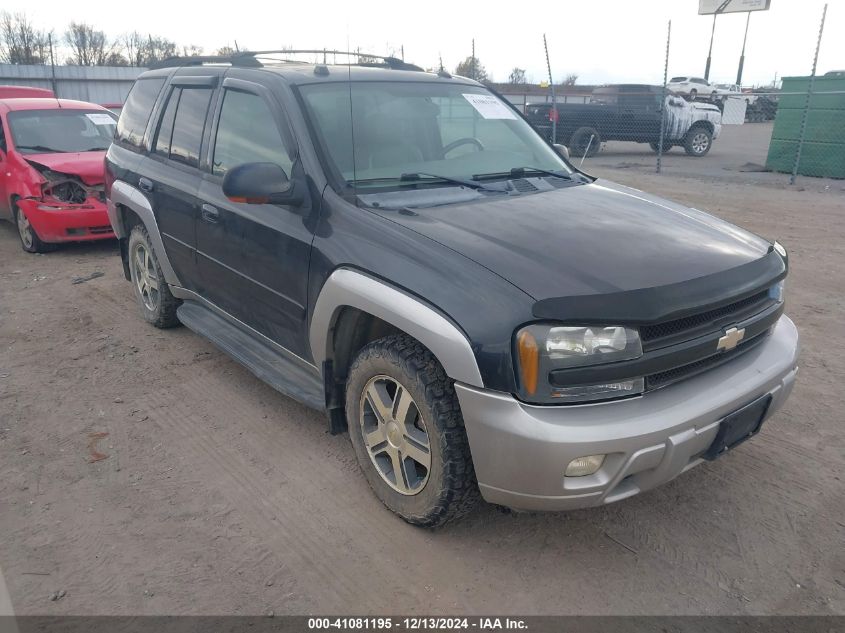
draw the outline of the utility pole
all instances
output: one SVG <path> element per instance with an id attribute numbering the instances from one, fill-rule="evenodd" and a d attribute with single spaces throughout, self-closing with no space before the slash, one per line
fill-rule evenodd
<path id="1" fill-rule="evenodd" d="M 749 26 L 751 13 L 750 10 L 747 14 L 747 19 L 744 36 L 742 50 L 739 62 L 737 77 L 736 82 L 738 88 L 741 88 L 742 76 L 745 58 L 745 53 L 747 37 Z"/>
<path id="2" fill-rule="evenodd" d="M 552 102 L 551 116 L 552 128 L 552 136 L 551 141 L 553 144 L 558 142 L 556 133 L 558 114 L 556 107 L 556 99 L 553 79 L 550 64 L 546 35 L 543 33 L 543 40 L 547 65 L 549 80 L 550 93 Z"/>

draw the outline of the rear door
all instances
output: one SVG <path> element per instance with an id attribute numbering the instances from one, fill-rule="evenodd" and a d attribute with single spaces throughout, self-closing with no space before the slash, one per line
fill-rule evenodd
<path id="1" fill-rule="evenodd" d="M 169 87 L 152 141 L 152 148 L 144 168 L 144 175 L 139 182 L 139 187 L 152 197 L 156 218 L 169 259 L 182 284 L 189 289 L 195 290 L 197 286 L 195 219 L 199 209 L 197 198 L 200 180 L 199 159 L 206 127 L 206 123 L 217 77 L 211 76 L 175 77 Z"/>
<path id="2" fill-rule="evenodd" d="M 230 201 L 222 193 L 222 182 L 227 171 L 237 165 L 250 162 L 272 162 L 281 166 L 290 179 L 293 170 L 301 169 L 297 156 L 296 145 L 285 115 L 278 101 L 265 86 L 242 79 L 227 77 L 216 109 L 206 166 L 200 185 L 200 210 L 196 227 L 198 267 L 200 275 L 202 295 L 229 314 L 297 355 L 306 354 L 305 315 L 309 257 L 313 234 L 308 225 L 308 210 L 270 204 L 249 204 Z"/>

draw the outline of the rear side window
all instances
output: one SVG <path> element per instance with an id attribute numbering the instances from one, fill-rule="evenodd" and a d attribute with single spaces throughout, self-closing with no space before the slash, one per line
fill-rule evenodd
<path id="1" fill-rule="evenodd" d="M 270 109 L 264 100 L 257 95 L 230 90 L 227 90 L 224 97 L 216 138 L 213 157 L 213 173 L 223 175 L 230 167 L 249 162 L 272 162 L 283 168 L 286 174 L 290 177 L 292 164 L 289 154 Z"/>
<path id="2" fill-rule="evenodd" d="M 194 167 L 198 167 L 200 150 L 206 117 L 212 93 L 211 88 L 183 88 L 176 109 L 170 146 L 170 159 Z"/>
<path id="3" fill-rule="evenodd" d="M 128 96 L 117 125 L 116 137 L 118 141 L 137 148 L 141 148 L 146 127 L 156 100 L 165 82 L 165 78 L 137 79 Z"/>

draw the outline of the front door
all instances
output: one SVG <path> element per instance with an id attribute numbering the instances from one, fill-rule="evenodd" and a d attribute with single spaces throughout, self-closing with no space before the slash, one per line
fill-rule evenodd
<path id="1" fill-rule="evenodd" d="M 294 208 L 269 204 L 250 204 L 230 201 L 222 193 L 222 182 L 227 171 L 237 165 L 250 162 L 272 162 L 281 166 L 290 179 L 293 169 L 302 169 L 296 158 L 296 147 L 280 105 L 267 89 L 259 85 L 227 77 L 215 118 L 216 124 L 210 147 L 209 164 L 200 184 L 199 195 L 201 207 L 196 225 L 197 255 L 202 295 L 223 310 L 295 354 L 302 356 L 307 353 L 305 329 L 308 265 L 313 234 L 307 223 L 310 207 Z"/>

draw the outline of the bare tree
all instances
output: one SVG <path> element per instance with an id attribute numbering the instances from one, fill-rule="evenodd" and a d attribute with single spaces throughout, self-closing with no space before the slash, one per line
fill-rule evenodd
<path id="1" fill-rule="evenodd" d="M 120 39 L 121 43 L 129 66 L 142 67 L 145 60 L 144 55 L 146 38 L 137 31 L 125 34 Z"/>
<path id="2" fill-rule="evenodd" d="M 527 84 L 526 71 L 523 69 L 518 67 L 514 67 L 511 72 L 509 76 L 508 83 L 513 84 Z"/>
<path id="3" fill-rule="evenodd" d="M 179 53 L 175 43 L 163 37 L 149 35 L 146 42 L 145 51 L 145 61 L 144 65 L 147 66 L 159 61 L 175 56 Z"/>
<path id="4" fill-rule="evenodd" d="M 184 45 L 181 47 L 182 51 L 182 55 L 186 57 L 195 56 L 199 56 L 203 55 L 203 48 L 199 46 L 195 45 Z"/>
<path id="5" fill-rule="evenodd" d="M 565 75 L 567 76 L 562 80 L 561 85 L 568 86 L 575 86 L 579 75 L 570 73 L 572 74 Z"/>
<path id="6" fill-rule="evenodd" d="M 484 82 L 489 81 L 488 73 L 477 57 L 470 56 L 458 64 L 455 70 L 455 74 L 473 79 L 477 81 Z"/>
<path id="7" fill-rule="evenodd" d="M 127 60 L 120 54 L 118 42 L 111 42 L 103 31 L 97 30 L 93 25 L 79 22 L 71 22 L 65 34 L 65 41 L 72 51 L 67 63 L 75 65 L 86 66 L 127 65 Z"/>
<path id="8" fill-rule="evenodd" d="M 234 55 L 237 51 L 232 47 L 227 45 L 220 48 L 216 50 L 215 55 L 222 56 L 230 56 Z"/>
<path id="9" fill-rule="evenodd" d="M 3 11 L 0 15 L 0 61 L 13 64 L 42 64 L 47 63 L 49 56 L 48 34 L 44 31 L 36 29 L 25 14 L 19 13 L 13 14 Z"/>

